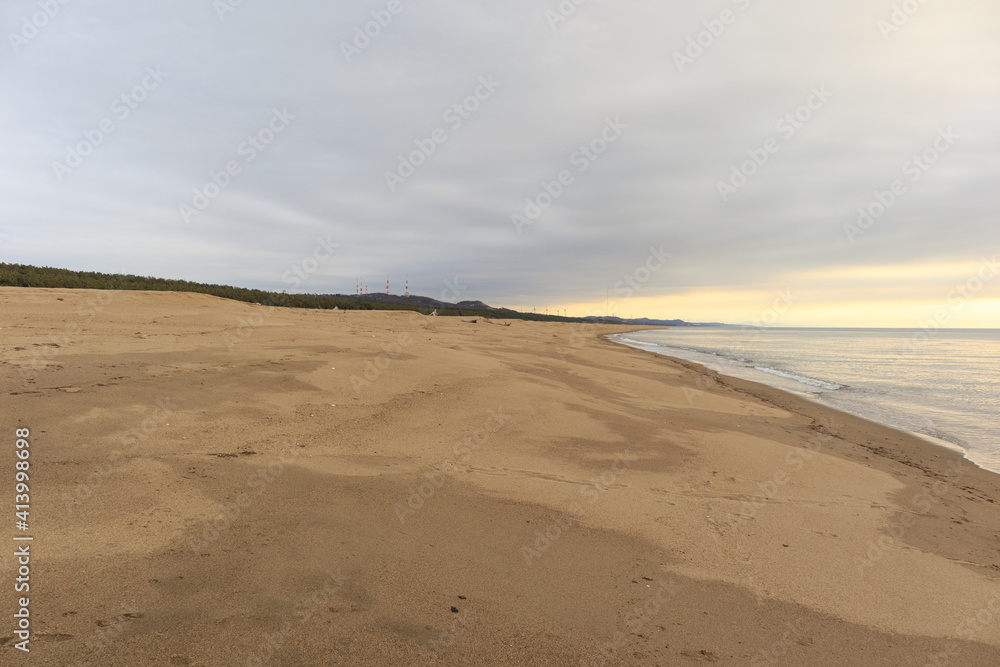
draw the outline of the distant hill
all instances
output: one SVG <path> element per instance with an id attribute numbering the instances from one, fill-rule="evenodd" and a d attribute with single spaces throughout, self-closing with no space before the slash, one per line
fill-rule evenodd
<path id="1" fill-rule="evenodd" d="M 413 295 L 390 295 L 377 293 L 362 295 L 343 295 L 339 294 L 323 295 L 333 299 L 344 300 L 351 300 L 360 302 L 404 305 L 419 308 L 446 309 L 459 309 L 477 311 L 494 311 L 498 317 L 505 313 L 513 313 L 518 312 L 505 308 L 494 308 L 480 301 L 463 301 L 456 303 L 444 302 L 428 297 Z"/>
<path id="2" fill-rule="evenodd" d="M 504 317 L 517 312 L 506 308 L 499 308 L 490 306 L 481 301 L 463 301 L 456 303 L 443 302 L 429 297 L 418 296 L 390 295 L 378 293 L 359 296 L 334 294 L 328 297 L 342 300 L 357 300 L 362 302 L 398 304 L 424 308 L 449 309 L 460 309 L 464 311 L 489 311 L 495 313 L 494 317 Z M 664 320 L 645 318 L 628 319 L 611 316 L 590 316 L 582 318 L 557 318 L 558 320 L 579 321 L 594 323 L 648 326 L 683 327 L 707 327 L 732 326 L 719 323 L 691 323 L 680 319 Z"/>

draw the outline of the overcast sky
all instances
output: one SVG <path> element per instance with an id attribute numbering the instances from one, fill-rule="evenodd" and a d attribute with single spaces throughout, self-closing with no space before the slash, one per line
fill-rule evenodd
<path id="1" fill-rule="evenodd" d="M 372 291 L 402 292 L 405 275 L 414 293 L 516 307 L 641 316 L 797 325 L 914 326 L 937 315 L 948 326 L 1000 326 L 1000 277 L 983 265 L 1000 247 L 1000 6 L 994 0 L 888 1 L 715 0 L 710 2 L 507 0 L 500 2 L 413 0 L 359 2 L 199 0 L 146 3 L 117 0 L 17 0 L 0 7 L 0 87 L 0 257 L 4 261 L 314 293 L 353 293 L 360 275 Z M 874 214 L 859 222 L 859 206 Z"/>

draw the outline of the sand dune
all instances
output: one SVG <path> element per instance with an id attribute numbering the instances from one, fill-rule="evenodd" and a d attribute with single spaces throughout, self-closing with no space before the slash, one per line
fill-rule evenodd
<path id="1" fill-rule="evenodd" d="M 13 506 L 14 430 L 31 429 L 33 555 L 30 658 L 14 648 L 15 595 L 9 582 L 0 587 L 0 655 L 4 664 L 79 665 L 577 665 L 581 664 L 977 665 L 1000 664 L 1000 478 L 915 438 L 764 387 L 606 341 L 600 336 L 623 328 L 522 322 L 504 325 L 392 312 L 299 311 L 241 304 L 200 295 L 0 288 L 3 448 L 0 458 L 2 501 Z M 12 547 L 0 559 L 2 580 L 15 579 Z"/>

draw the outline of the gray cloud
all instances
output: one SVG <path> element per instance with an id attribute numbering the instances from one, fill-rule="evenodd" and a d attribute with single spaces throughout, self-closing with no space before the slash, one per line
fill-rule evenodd
<path id="1" fill-rule="evenodd" d="M 4 261 L 137 273 L 277 289 L 288 266 L 310 254 L 318 237 L 335 239 L 340 251 L 300 288 L 317 292 L 351 292 L 359 274 L 376 290 L 388 273 L 399 287 L 408 273 L 413 290 L 436 296 L 449 278 L 461 277 L 469 298 L 511 304 L 601 301 L 606 290 L 645 259 L 649 246 L 664 246 L 674 259 L 645 290 L 650 297 L 701 289 L 780 288 L 797 272 L 899 263 L 969 261 L 997 244 L 1000 9 L 985 0 L 925 5 L 885 39 L 877 23 L 892 16 L 894 3 L 719 2 L 696 6 L 642 2 L 586 2 L 553 31 L 546 13 L 561 3 L 400 1 L 401 11 L 347 59 L 343 50 L 389 2 L 271 4 L 247 0 L 220 19 L 211 0 L 184 0 L 161 7 L 107 0 L 64 4 L 31 39 L 23 39 L 24 22 L 53 3 L 9 2 L 0 13 L 6 49 L 0 59 L 3 87 L 0 228 Z M 842 228 L 896 179 L 907 179 L 907 193 L 851 245 Z M 916 183 L 903 176 L 902 164 L 932 145 L 940 127 L 962 136 Z M 574 180 L 520 235 L 510 220 L 566 169 Z M 770 138 L 781 147 L 724 203 L 717 187 Z M 448 138 L 392 193 L 384 177 L 438 129 Z M 203 211 L 186 222 L 178 210 L 233 160 L 241 168 Z M 108 118 L 115 129 L 61 181 L 52 167 Z M 574 155 L 616 117 L 629 128 L 582 172 Z M 775 124 L 805 104 L 817 85 L 833 93 L 790 137 Z M 266 129 L 276 107 L 295 116 L 251 162 L 244 143 Z M 453 107 L 474 94 L 484 76 L 500 85 L 456 126 Z M 147 78 L 150 67 L 167 75 L 139 101 L 120 102 Z M 679 72 L 674 54 L 689 49 L 689 38 L 709 45 Z M 714 22 L 730 10 L 730 25 Z"/>

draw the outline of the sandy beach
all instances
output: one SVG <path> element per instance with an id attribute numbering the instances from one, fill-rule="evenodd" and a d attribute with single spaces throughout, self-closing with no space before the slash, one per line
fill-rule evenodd
<path id="1" fill-rule="evenodd" d="M 602 336 L 624 327 L 431 317 L 404 312 L 290 310 L 251 305 L 193 294 L 1 288 L 2 434 L 0 441 L 0 499 L 8 510 L 0 567 L 0 662 L 5 665 L 848 665 L 1000 665 L 1000 477 L 922 440 L 772 389 L 607 341 Z M 30 429 L 30 530 L 15 529 L 15 431 Z M 16 535 L 31 535 L 30 593 L 14 593 Z M 30 597 L 30 654 L 15 648 L 19 597 Z"/>

